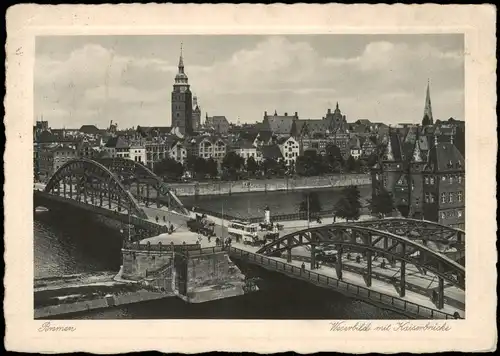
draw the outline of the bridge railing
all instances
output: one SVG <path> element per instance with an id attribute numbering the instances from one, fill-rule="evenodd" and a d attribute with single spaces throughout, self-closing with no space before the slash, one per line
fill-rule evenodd
<path id="1" fill-rule="evenodd" d="M 407 314 L 433 319 L 458 319 L 453 315 L 430 308 L 399 298 L 385 294 L 363 287 L 331 277 L 307 270 L 302 270 L 302 268 L 270 258 L 266 256 L 242 250 L 234 247 L 229 247 L 230 252 L 242 258 L 259 265 L 272 267 L 275 271 L 281 271 L 312 282 L 317 285 L 331 287 L 359 298 L 372 301 L 380 304 L 389 305 L 394 309 L 399 310 Z"/>
<path id="2" fill-rule="evenodd" d="M 236 217 L 229 214 L 222 214 L 221 212 L 213 211 L 198 207 L 196 207 L 194 211 L 198 213 L 202 213 L 226 220 L 243 220 L 248 221 L 251 223 L 258 223 L 263 221 L 264 217 L 256 217 L 246 218 Z M 307 212 L 298 212 L 300 213 L 280 214 L 271 216 L 271 221 L 275 222 L 284 221 L 303 220 L 307 220 Z M 326 210 L 316 213 L 311 213 L 309 218 L 314 219 L 318 217 L 332 216 L 335 210 L 331 209 L 330 210 Z M 188 207 L 187 206 L 188 210 L 192 210 L 192 207 Z"/>
<path id="3" fill-rule="evenodd" d="M 405 284 L 407 290 L 426 296 L 430 298 L 432 295 L 431 290 L 428 289 L 415 284 L 409 283 L 407 280 Z M 382 273 L 377 272 L 372 270 L 371 273 L 372 277 L 376 279 L 384 282 L 390 284 L 394 284 L 396 277 L 392 277 Z M 348 271 L 361 275 L 366 274 L 366 269 L 362 267 L 356 266 L 351 265 L 347 263 L 342 263 L 342 269 Z M 465 311 L 465 304 L 457 300 L 444 296 L 444 302 L 449 305 L 460 309 Z M 305 256 L 293 255 L 293 259 L 296 260 L 310 263 L 312 258 Z M 334 263 L 322 261 L 322 265 L 332 268 L 335 268 L 336 264 Z M 282 258 L 286 258 L 286 255 L 282 254 Z"/>
<path id="4" fill-rule="evenodd" d="M 144 244 L 139 243 L 138 241 L 136 242 L 125 241 L 122 248 L 124 249 L 136 251 L 168 252 L 173 250 L 177 251 L 181 251 L 200 250 L 200 244 L 183 244 L 181 245 L 163 244 L 160 242 L 156 244 L 152 244 L 148 243 Z"/>

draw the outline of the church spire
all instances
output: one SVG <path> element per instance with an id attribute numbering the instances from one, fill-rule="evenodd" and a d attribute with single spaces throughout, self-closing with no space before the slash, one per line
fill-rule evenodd
<path id="1" fill-rule="evenodd" d="M 179 73 L 184 73 L 184 69 L 183 56 L 183 45 L 181 41 L 180 52 L 179 63 L 178 67 L 179 69 Z"/>
<path id="2" fill-rule="evenodd" d="M 422 121 L 422 125 L 431 125 L 434 123 L 432 113 L 432 108 L 430 94 L 430 84 L 428 79 L 425 103 L 423 120 Z"/>

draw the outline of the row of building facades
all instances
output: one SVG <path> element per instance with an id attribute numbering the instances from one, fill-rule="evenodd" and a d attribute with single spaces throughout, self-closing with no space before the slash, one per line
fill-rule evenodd
<path id="1" fill-rule="evenodd" d="M 383 189 L 391 193 L 399 210 L 407 210 L 405 215 L 431 220 L 458 227 L 464 227 L 465 198 L 465 122 L 452 119 L 434 122 L 428 85 L 422 125 L 400 124 L 391 127 L 383 123 L 362 119 L 349 123 L 337 104 L 334 110 L 328 109 L 321 119 L 301 119 L 298 112 L 281 114 L 264 112 L 262 120 L 253 124 L 231 125 L 225 116 L 205 116 L 205 121 L 201 122 L 201 111 L 196 98 L 192 96 L 181 53 L 178 70 L 172 92 L 172 126 L 139 126 L 124 130 L 118 130 L 118 125 L 112 121 L 106 129 L 100 129 L 93 125 L 85 125 L 78 129 L 51 129 L 47 121 L 38 121 L 34 127 L 34 166 L 37 179 L 46 180 L 65 163 L 76 158 L 89 158 L 118 157 L 132 160 L 153 168 L 156 162 L 170 158 L 184 165 L 188 156 L 192 156 L 215 160 L 219 165 L 229 152 L 234 152 L 246 160 L 252 157 L 257 163 L 270 159 L 283 161 L 292 172 L 298 157 L 309 151 L 314 151 L 319 155 L 326 155 L 328 146 L 337 146 L 344 160 L 350 157 L 356 160 L 369 158 L 376 151 L 382 149 L 383 153 L 375 166 L 371 167 L 373 194 L 377 195 Z"/>

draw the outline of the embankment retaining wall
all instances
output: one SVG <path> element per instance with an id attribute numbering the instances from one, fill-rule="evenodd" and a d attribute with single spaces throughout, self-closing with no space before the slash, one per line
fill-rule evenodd
<path id="1" fill-rule="evenodd" d="M 348 175 L 331 175 L 307 177 L 289 178 L 253 179 L 248 180 L 232 181 L 201 182 L 191 183 L 174 183 L 169 185 L 174 191 L 177 196 L 225 195 L 252 192 L 281 191 L 290 191 L 307 189 L 337 187 L 342 187 L 352 185 L 367 185 L 371 184 L 371 179 L 369 175 L 365 174 L 352 174 Z"/>

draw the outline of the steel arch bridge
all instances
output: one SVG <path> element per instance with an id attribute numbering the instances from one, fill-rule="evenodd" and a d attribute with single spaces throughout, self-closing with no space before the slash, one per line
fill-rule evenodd
<path id="1" fill-rule="evenodd" d="M 45 188 L 45 193 L 53 194 L 88 204 L 92 204 L 110 209 L 115 206 L 118 211 L 127 211 L 131 214 L 141 218 L 148 219 L 147 215 L 139 205 L 132 195 L 124 186 L 115 174 L 103 165 L 95 161 L 84 158 L 80 158 L 65 163 L 53 174 Z"/>
<path id="2" fill-rule="evenodd" d="M 385 218 L 383 219 L 359 221 L 347 223 L 351 225 L 368 227 L 406 237 L 411 240 L 416 241 L 436 251 L 444 254 L 456 261 L 460 260 L 464 260 L 465 254 L 465 231 L 460 229 L 447 226 L 431 221 L 406 218 Z"/>
<path id="3" fill-rule="evenodd" d="M 164 182 L 153 172 L 148 168 L 139 162 L 128 159 L 118 157 L 116 158 L 103 158 L 96 160 L 101 164 L 106 167 L 118 177 L 123 184 L 134 194 L 137 199 L 144 201 L 147 206 L 152 200 L 156 202 L 157 207 L 164 206 L 170 209 L 175 210 L 184 215 L 188 215 L 189 213 L 180 200 L 174 193 L 170 187 Z"/>
<path id="4" fill-rule="evenodd" d="M 401 296 L 405 296 L 406 284 L 406 264 L 413 265 L 421 270 L 428 271 L 438 277 L 438 304 L 441 309 L 444 304 L 444 280 L 460 289 L 465 290 L 465 268 L 461 265 L 444 255 L 407 237 L 366 226 L 356 225 L 349 223 L 337 223 L 298 231 L 285 235 L 259 249 L 256 253 L 271 256 L 279 256 L 286 251 L 288 263 L 292 261 L 292 249 L 301 246 L 310 246 L 311 260 L 311 268 L 315 267 L 316 251 L 317 246 L 329 246 L 336 250 L 337 254 L 335 265 L 337 277 L 342 280 L 342 255 L 346 252 L 355 252 L 362 253 L 366 258 L 367 267 L 364 276 L 367 287 L 372 285 L 372 277 L 373 257 L 382 256 L 393 262 L 396 261 L 400 263 L 400 269 L 399 292 Z"/>

